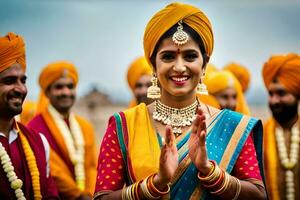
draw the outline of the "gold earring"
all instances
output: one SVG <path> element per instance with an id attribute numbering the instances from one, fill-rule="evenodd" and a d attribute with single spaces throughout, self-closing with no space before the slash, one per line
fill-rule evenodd
<path id="1" fill-rule="evenodd" d="M 153 77 L 151 79 L 152 84 L 147 90 L 147 98 L 155 99 L 159 99 L 161 97 L 160 88 L 159 88 L 157 83 L 158 81 L 158 80 L 155 74 L 153 74 Z"/>
<path id="2" fill-rule="evenodd" d="M 202 75 L 200 79 L 200 81 L 197 86 L 196 92 L 198 93 L 196 94 L 204 95 L 208 95 L 208 91 L 206 85 L 204 83 L 203 78 L 204 80 L 204 75 Z"/>

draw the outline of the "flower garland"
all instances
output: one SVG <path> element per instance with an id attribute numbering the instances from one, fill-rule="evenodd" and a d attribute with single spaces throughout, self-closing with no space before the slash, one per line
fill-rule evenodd
<path id="1" fill-rule="evenodd" d="M 287 149 L 285 145 L 285 143 L 284 134 L 282 129 L 277 127 L 275 131 L 276 140 L 281 164 L 286 171 L 285 170 L 286 191 L 286 198 L 289 200 L 294 200 L 295 198 L 295 191 L 294 174 L 292 170 L 294 169 L 296 165 L 298 160 L 299 150 L 300 136 L 299 127 L 297 126 L 293 126 L 291 130 L 291 141 L 290 150 L 290 154 L 288 157 Z"/>
<path id="2" fill-rule="evenodd" d="M 24 151 L 28 166 L 31 177 L 34 195 L 34 199 L 37 200 L 43 199 L 42 198 L 40 187 L 40 179 L 39 172 L 34 154 L 30 146 L 28 141 L 24 135 L 21 131 L 16 123 L 17 130 L 18 130 L 22 145 Z M 15 194 L 18 200 L 26 200 L 26 199 L 22 190 L 23 183 L 21 179 L 18 178 L 15 172 L 10 158 L 6 151 L 1 142 L 0 143 L 0 153 L 1 163 L 3 168 L 10 183 L 11 188 L 15 190 Z"/>
<path id="3" fill-rule="evenodd" d="M 60 131 L 63 137 L 72 162 L 74 166 L 75 175 L 77 186 L 82 190 L 86 189 L 85 188 L 85 181 L 84 160 L 84 141 L 82 132 L 80 127 L 73 113 L 70 114 L 69 119 L 70 125 L 70 129 L 60 115 L 50 104 L 48 108 L 50 114 L 54 120 L 54 122 Z"/>

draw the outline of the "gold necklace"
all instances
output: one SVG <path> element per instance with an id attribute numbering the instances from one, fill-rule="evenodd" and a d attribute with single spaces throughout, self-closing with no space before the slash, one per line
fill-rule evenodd
<path id="1" fill-rule="evenodd" d="M 196 114 L 196 108 L 197 108 L 199 104 L 198 100 L 197 100 L 192 104 L 184 108 L 179 108 L 181 109 L 170 107 L 162 103 L 161 102 L 160 100 L 156 100 L 154 106 L 153 119 L 166 125 L 170 125 L 172 127 L 173 133 L 177 136 L 178 136 L 183 133 L 182 132 L 181 128 L 186 126 L 190 126 L 195 118 Z"/>
<path id="2" fill-rule="evenodd" d="M 292 127 L 291 132 L 291 141 L 290 150 L 290 154 L 288 157 L 287 149 L 285 145 L 284 138 L 284 134 L 282 129 L 280 128 L 276 128 L 275 133 L 278 151 L 281 164 L 286 171 L 285 170 L 286 191 L 286 199 L 291 200 L 295 199 L 295 188 L 293 168 L 295 168 L 296 165 L 298 160 L 300 138 L 299 127 L 295 125 L 295 126 Z"/>

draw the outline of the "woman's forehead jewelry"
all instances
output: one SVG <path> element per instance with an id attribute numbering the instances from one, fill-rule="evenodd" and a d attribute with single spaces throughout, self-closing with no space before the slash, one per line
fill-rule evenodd
<path id="1" fill-rule="evenodd" d="M 173 34 L 172 38 L 173 42 L 177 45 L 182 45 L 187 43 L 189 38 L 188 34 L 184 31 L 183 30 L 182 20 L 181 19 L 178 23 L 177 31 Z"/>

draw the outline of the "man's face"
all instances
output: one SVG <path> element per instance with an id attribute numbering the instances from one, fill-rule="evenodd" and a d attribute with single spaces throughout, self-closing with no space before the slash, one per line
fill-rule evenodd
<path id="1" fill-rule="evenodd" d="M 73 79 L 72 79 L 68 77 L 61 77 L 52 83 L 49 87 L 46 92 L 46 96 L 48 97 L 51 104 L 57 111 L 63 114 L 68 113 L 73 105 L 75 101 L 76 93 L 75 83 L 74 83 Z"/>
<path id="2" fill-rule="evenodd" d="M 221 109 L 229 109 L 235 111 L 237 102 L 237 94 L 236 90 L 232 87 L 229 87 L 219 92 L 214 95 L 217 100 L 219 104 Z"/>
<path id="3" fill-rule="evenodd" d="M 25 73 L 20 64 L 16 63 L 11 66 L 11 67 L 0 73 L 0 117 L 12 118 L 16 115 L 20 114 L 22 111 L 22 105 L 25 98 L 27 94 L 27 89 L 25 84 L 26 82 L 26 78 Z"/>
<path id="4" fill-rule="evenodd" d="M 289 92 L 286 89 L 279 81 L 273 81 L 268 87 L 269 98 L 268 100 L 269 106 L 275 119 L 280 123 L 281 122 L 283 123 L 290 120 L 298 114 L 297 107 L 298 109 L 298 103 L 299 99 Z"/>
<path id="5" fill-rule="evenodd" d="M 142 75 L 138 80 L 135 85 L 134 91 L 133 92 L 138 104 L 143 102 L 147 105 L 151 103 L 152 101 L 151 99 L 147 98 L 147 90 L 151 85 L 151 76 L 149 75 Z"/>

